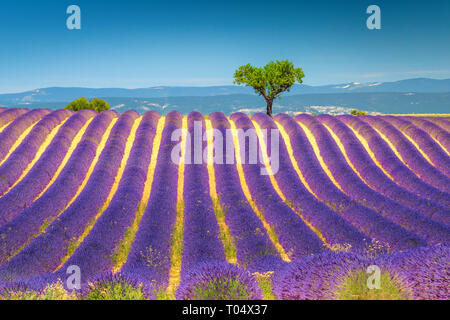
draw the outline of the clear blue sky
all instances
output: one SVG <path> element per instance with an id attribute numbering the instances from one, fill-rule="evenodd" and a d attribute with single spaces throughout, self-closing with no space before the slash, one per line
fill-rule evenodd
<path id="1" fill-rule="evenodd" d="M 240 65 L 249 63 L 261 65 L 273 59 L 289 59 L 302 67 L 306 75 L 304 83 L 314 85 L 349 82 L 388 81 L 415 77 L 450 78 L 450 0 L 406 1 L 399 0 L 293 1 L 255 1 L 215 0 L 201 1 L 85 0 L 57 1 L 35 0 L 1 0 L 0 5 L 0 93 L 15 92 L 42 87 L 55 86 L 116 87 L 134 88 L 161 85 L 175 85 L 194 86 L 231 84 L 234 70 Z M 69 31 L 66 27 L 66 8 L 72 4 L 80 5 L 82 12 L 82 30 Z M 366 7 L 375 3 L 381 7 L 382 30 L 368 30 L 366 26 Z"/>

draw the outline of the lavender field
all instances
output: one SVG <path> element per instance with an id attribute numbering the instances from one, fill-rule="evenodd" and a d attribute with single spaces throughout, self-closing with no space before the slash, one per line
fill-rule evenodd
<path id="1" fill-rule="evenodd" d="M 93 111 L 0 109 L 0 299 L 364 299 L 450 299 L 450 118 L 427 116 L 341 116 L 301 114 L 295 117 L 280 113 L 271 118 L 261 112 L 250 117 L 243 113 L 203 115 L 197 111 L 184 116 L 175 110 L 162 117 L 155 110 L 146 113 L 105 111 L 99 114 Z M 245 138 L 245 132 L 255 132 L 256 153 L 250 148 L 252 137 Z M 180 162 L 173 161 L 174 152 L 180 156 Z"/>

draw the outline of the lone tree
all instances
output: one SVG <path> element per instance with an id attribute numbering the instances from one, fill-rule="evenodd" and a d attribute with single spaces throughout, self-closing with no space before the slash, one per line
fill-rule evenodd
<path id="1" fill-rule="evenodd" d="M 85 109 L 91 109 L 96 111 L 100 113 L 101 112 L 105 110 L 109 110 L 110 108 L 109 104 L 104 100 L 97 98 L 95 98 L 90 101 L 89 101 L 84 97 L 82 97 L 70 103 L 65 109 L 70 109 L 75 111 L 79 111 Z"/>
<path id="2" fill-rule="evenodd" d="M 295 82 L 302 83 L 302 79 L 304 74 L 301 68 L 295 68 L 291 62 L 287 60 L 279 61 L 274 62 L 272 61 L 263 67 L 255 67 L 249 64 L 239 67 L 234 74 L 234 84 L 249 86 L 253 87 L 256 93 L 264 97 L 267 104 L 267 114 L 272 117 L 272 111 L 273 101 L 280 96 L 283 92 L 288 91 Z"/>

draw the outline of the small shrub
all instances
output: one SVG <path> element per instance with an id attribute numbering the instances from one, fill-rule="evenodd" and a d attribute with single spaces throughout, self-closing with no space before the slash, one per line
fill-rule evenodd
<path id="1" fill-rule="evenodd" d="M 71 293 L 67 292 L 64 288 L 64 286 L 61 281 L 52 284 L 48 284 L 43 290 L 37 290 L 31 287 L 24 283 L 18 283 L 5 286 L 0 289 L 0 300 L 76 300 L 77 298 L 75 292 Z"/>
<path id="2" fill-rule="evenodd" d="M 90 101 L 89 101 L 84 97 L 82 97 L 70 103 L 65 109 L 70 109 L 77 112 L 78 111 L 88 109 L 94 110 L 100 113 L 101 112 L 110 109 L 110 105 L 104 100 L 103 99 L 95 98 Z"/>
<path id="3" fill-rule="evenodd" d="M 367 112 L 359 110 L 354 109 L 350 111 L 351 115 L 357 116 L 360 115 L 367 115 Z"/>
<path id="4" fill-rule="evenodd" d="M 117 274 L 113 275 L 111 274 L 102 277 L 90 283 L 82 290 L 81 299 L 86 300 L 147 300 L 147 296 L 143 284 L 135 279 L 124 275 Z"/>
<path id="5" fill-rule="evenodd" d="M 261 289 L 258 285 L 254 277 L 247 272 L 233 265 L 226 263 L 205 263 L 188 274 L 179 287 L 176 293 L 177 300 L 258 300 L 262 299 L 262 294 Z"/>
<path id="6" fill-rule="evenodd" d="M 405 300 L 410 298 L 410 295 L 406 287 L 403 287 L 402 282 L 395 276 L 386 271 L 382 271 L 380 275 L 380 288 L 369 289 L 367 283 L 368 278 L 370 275 L 364 270 L 359 270 L 350 274 L 344 279 L 337 289 L 335 294 L 337 300 Z"/>

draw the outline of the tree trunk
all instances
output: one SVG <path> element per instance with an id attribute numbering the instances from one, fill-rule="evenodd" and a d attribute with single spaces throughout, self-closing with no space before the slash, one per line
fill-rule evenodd
<path id="1" fill-rule="evenodd" d="M 271 118 L 272 116 L 272 110 L 273 100 L 267 100 L 267 116 L 268 114 Z"/>

